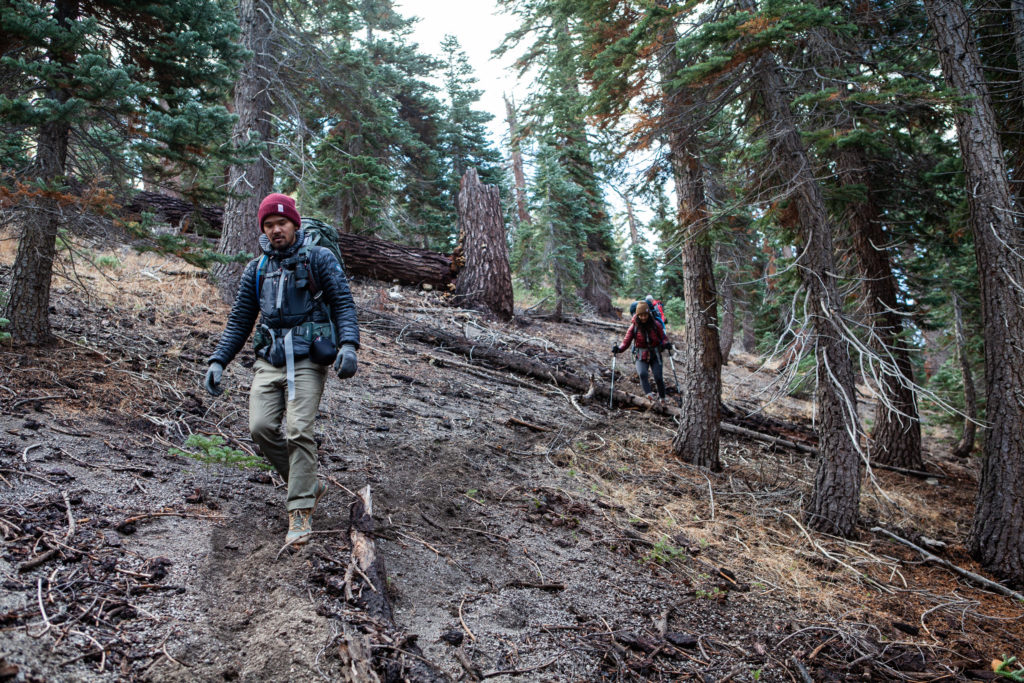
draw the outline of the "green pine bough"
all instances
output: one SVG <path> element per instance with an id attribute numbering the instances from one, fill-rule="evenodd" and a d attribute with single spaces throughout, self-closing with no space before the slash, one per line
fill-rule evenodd
<path id="1" fill-rule="evenodd" d="M 236 467 L 243 469 L 260 469 L 267 470 L 272 469 L 262 458 L 225 445 L 225 440 L 218 435 L 208 436 L 194 432 L 186 440 L 184 446 L 194 450 L 185 450 L 177 448 L 168 449 L 171 455 L 188 457 L 207 464 L 218 464 Z"/>

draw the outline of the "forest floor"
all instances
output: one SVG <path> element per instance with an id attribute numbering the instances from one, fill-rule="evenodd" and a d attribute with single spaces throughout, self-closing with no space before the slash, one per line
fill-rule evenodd
<path id="1" fill-rule="evenodd" d="M 121 250 L 77 272 L 89 288 L 57 278 L 50 317 L 59 342 L 51 348 L 0 348 L 0 681 L 227 681 L 402 680 L 426 664 L 438 680 L 557 681 L 703 681 L 992 680 L 992 659 L 1024 654 L 1024 611 L 1018 602 L 975 586 L 871 528 L 882 527 L 928 548 L 954 565 L 980 572 L 966 551 L 979 463 L 952 459 L 948 434 L 927 428 L 927 479 L 879 470 L 864 479 L 859 535 L 848 541 L 808 532 L 798 520 L 815 471 L 815 457 L 723 433 L 721 474 L 682 464 L 669 453 L 675 424 L 664 414 L 584 402 L 551 383 L 537 382 L 404 336 L 403 330 L 427 325 L 607 383 L 611 345 L 625 330 L 541 321 L 522 313 L 507 325 L 443 305 L 436 293 L 366 281 L 354 282 L 363 342 L 357 375 L 345 383 L 330 375 L 316 426 L 322 474 L 332 484 L 314 519 L 316 539 L 301 549 L 282 548 L 286 525 L 283 487 L 265 471 L 203 462 L 184 453 L 189 435 L 223 439 L 233 460 L 250 453 L 246 400 L 253 356 L 247 349 L 225 371 L 226 394 L 213 400 L 200 384 L 228 311 L 199 270 L 160 257 Z M 355 493 L 371 486 L 376 552 L 384 563 L 393 623 L 368 613 L 348 589 L 372 590 L 350 568 L 349 512 Z M 797 424 L 809 425 L 813 406 L 773 389 L 778 375 L 742 353 L 724 369 L 725 398 Z M 0 242 L 0 289 L 9 288 L 13 242 Z M 634 372 L 620 364 L 615 386 L 640 394 Z M 355 674 L 360 656 L 372 658 L 376 674 Z"/>

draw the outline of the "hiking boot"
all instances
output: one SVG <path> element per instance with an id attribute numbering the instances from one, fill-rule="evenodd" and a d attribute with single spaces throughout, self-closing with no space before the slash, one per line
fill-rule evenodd
<path id="1" fill-rule="evenodd" d="M 653 402 L 657 400 L 657 394 L 653 392 L 646 394 L 647 399 Z"/>
<path id="2" fill-rule="evenodd" d="M 315 492 L 315 497 L 312 509 L 314 513 L 322 498 L 327 494 L 328 488 L 327 484 L 318 480 Z"/>
<path id="3" fill-rule="evenodd" d="M 285 544 L 296 546 L 304 544 L 309 541 L 312 535 L 312 525 L 311 521 L 313 508 L 303 508 L 289 511 L 289 529 L 286 536 Z"/>

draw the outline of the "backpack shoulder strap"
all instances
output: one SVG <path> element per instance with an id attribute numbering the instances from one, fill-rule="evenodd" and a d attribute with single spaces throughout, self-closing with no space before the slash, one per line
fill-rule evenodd
<path id="1" fill-rule="evenodd" d="M 314 300 L 318 300 L 323 292 L 320 287 L 315 273 L 312 261 L 311 253 L 315 247 L 315 243 L 311 245 L 308 241 L 300 247 L 299 254 L 307 268 L 309 281 L 309 288 Z"/>
<path id="2" fill-rule="evenodd" d="M 263 254 L 257 266 L 256 277 L 256 285 L 257 301 L 259 300 L 261 289 L 262 280 L 265 275 L 267 268 L 268 258 L 266 254 Z"/>

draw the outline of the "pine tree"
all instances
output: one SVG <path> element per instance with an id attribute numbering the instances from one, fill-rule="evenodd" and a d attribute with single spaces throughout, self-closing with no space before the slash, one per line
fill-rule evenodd
<path id="1" fill-rule="evenodd" d="M 517 275 L 533 290 L 555 298 L 555 318 L 561 319 L 566 304 L 575 308 L 577 294 L 582 284 L 584 272 L 579 257 L 578 245 L 585 239 L 585 221 L 588 216 L 585 191 L 562 163 L 561 152 L 552 141 L 542 140 L 539 148 L 530 211 L 534 219 L 529 223 L 521 224 L 515 236 L 511 261 Z"/>
<path id="2" fill-rule="evenodd" d="M 439 151 L 448 174 L 451 196 L 457 194 L 459 181 L 468 168 L 475 167 L 483 184 L 501 186 L 504 182 L 501 156 L 489 141 L 486 125 L 494 116 L 474 108 L 479 102 L 482 92 L 474 87 L 477 81 L 467 56 L 454 36 L 446 35 L 441 45 L 443 51 L 445 108 L 439 136 Z"/>
<path id="3" fill-rule="evenodd" d="M 227 7 L 215 0 L 184 0 L 180 2 L 144 5 L 118 0 L 101 3 L 60 0 L 42 3 L 26 0 L 9 0 L 0 7 L 0 31 L 12 47 L 3 58 L 4 68 L 17 77 L 17 86 L 0 95 L 2 167 L 15 171 L 2 182 L 25 192 L 35 200 L 21 204 L 23 231 L 14 270 L 7 312 L 14 341 L 41 344 L 52 339 L 47 313 L 56 239 L 63 206 L 85 204 L 81 187 L 97 174 L 95 164 L 102 164 L 102 176 L 127 183 L 144 172 L 153 180 L 184 167 L 207 164 L 221 141 L 227 140 L 231 119 L 222 104 L 232 70 L 243 54 L 235 39 L 237 24 Z"/>
<path id="4" fill-rule="evenodd" d="M 538 72 L 536 89 L 527 106 L 530 129 L 561 156 L 560 163 L 581 191 L 580 200 L 584 206 L 576 208 L 582 218 L 582 239 L 574 245 L 577 259 L 583 264 L 583 275 L 577 298 L 584 301 L 601 315 L 617 315 L 612 306 L 610 294 L 618 275 L 618 265 L 615 260 L 611 223 L 601 188 L 600 178 L 585 120 L 585 101 L 580 90 L 579 25 L 574 20 L 571 3 L 563 4 L 556 0 L 501 0 L 501 5 L 521 16 L 522 26 L 507 37 L 501 51 L 508 51 L 514 44 L 533 38 L 519 64 L 521 69 L 535 68 Z"/>
<path id="5" fill-rule="evenodd" d="M 971 24 L 959 0 L 928 0 L 925 4 L 938 47 L 943 73 L 950 87 L 960 96 L 971 98 L 971 107 L 959 107 L 956 111 L 958 137 L 967 182 L 971 224 L 981 285 L 985 348 L 985 372 L 988 431 L 986 437 L 978 502 L 970 539 L 971 552 L 987 570 L 1018 585 L 1024 585 L 1024 518 L 1020 513 L 1020 492 L 1024 486 L 1024 424 L 1018 399 L 1024 395 L 1024 317 L 1020 316 L 1024 305 L 1024 262 L 1021 258 L 1024 248 L 1014 209 L 1002 147 Z"/>

